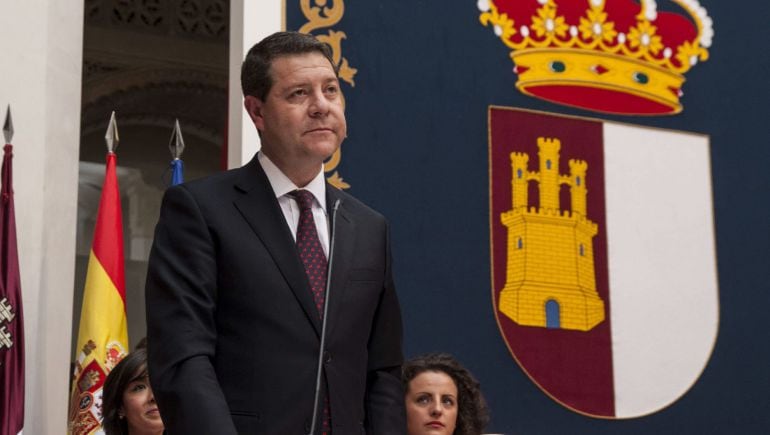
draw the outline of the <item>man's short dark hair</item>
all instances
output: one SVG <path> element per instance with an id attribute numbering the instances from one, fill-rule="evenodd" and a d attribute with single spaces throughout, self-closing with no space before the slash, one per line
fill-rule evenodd
<path id="1" fill-rule="evenodd" d="M 338 73 L 338 69 L 333 60 L 332 48 L 327 44 L 318 40 L 314 36 L 297 32 L 277 32 L 265 38 L 253 46 L 247 54 L 241 69 L 241 83 L 244 96 L 251 95 L 264 102 L 273 84 L 270 68 L 274 59 L 283 56 L 294 55 L 317 52 L 325 56 L 329 61 L 336 74 Z"/>

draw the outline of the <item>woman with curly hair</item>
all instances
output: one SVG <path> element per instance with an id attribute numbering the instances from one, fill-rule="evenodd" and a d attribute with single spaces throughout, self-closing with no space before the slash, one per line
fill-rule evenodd
<path id="1" fill-rule="evenodd" d="M 489 415 L 486 403 L 481 393 L 479 382 L 455 359 L 451 355 L 443 353 L 434 353 L 416 357 L 406 362 L 403 367 L 402 374 L 407 414 L 407 427 L 408 435 L 481 435 L 489 420 Z"/>

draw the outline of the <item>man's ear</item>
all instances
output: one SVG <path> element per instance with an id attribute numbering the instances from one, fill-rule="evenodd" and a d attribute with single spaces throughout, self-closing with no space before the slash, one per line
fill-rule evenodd
<path id="1" fill-rule="evenodd" d="M 261 100 L 254 96 L 246 95 L 244 98 L 244 107 L 247 112 L 258 130 L 263 130 L 264 124 L 264 119 L 262 115 L 262 109 L 264 104 Z"/>

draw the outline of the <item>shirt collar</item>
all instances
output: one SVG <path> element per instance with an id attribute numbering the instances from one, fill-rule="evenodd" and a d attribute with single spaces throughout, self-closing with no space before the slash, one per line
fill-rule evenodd
<path id="1" fill-rule="evenodd" d="M 277 198 L 280 198 L 295 190 L 299 189 L 265 154 L 260 151 L 257 156 L 258 160 L 266 175 Z M 326 186 L 323 168 L 321 165 L 318 174 L 303 188 L 312 193 L 322 210 L 326 211 Z"/>

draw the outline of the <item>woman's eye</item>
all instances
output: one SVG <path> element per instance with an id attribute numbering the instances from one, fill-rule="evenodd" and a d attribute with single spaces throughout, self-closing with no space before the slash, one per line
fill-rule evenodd
<path id="1" fill-rule="evenodd" d="M 454 406 L 454 399 L 450 397 L 444 397 L 442 401 L 445 405 L 450 406 Z"/>
<path id="2" fill-rule="evenodd" d="M 420 404 L 426 404 L 430 402 L 430 398 L 427 396 L 419 396 L 417 399 L 417 403 Z"/>
<path id="3" fill-rule="evenodd" d="M 142 383 L 137 383 L 139 384 L 135 384 L 130 390 L 130 391 L 135 392 L 141 391 L 147 388 L 146 384 Z"/>

